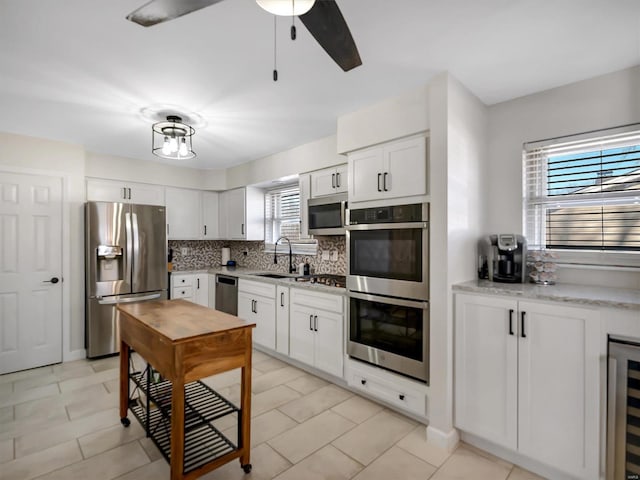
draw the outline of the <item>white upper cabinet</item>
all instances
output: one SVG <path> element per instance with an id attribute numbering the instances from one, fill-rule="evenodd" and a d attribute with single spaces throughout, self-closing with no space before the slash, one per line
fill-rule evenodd
<path id="1" fill-rule="evenodd" d="M 218 239 L 219 238 L 219 203 L 218 205 L 219 195 L 217 192 L 206 192 L 202 192 L 202 221 L 203 227 L 202 238 L 205 240 Z"/>
<path id="2" fill-rule="evenodd" d="M 235 240 L 264 240 L 264 192 L 260 189 L 252 187 L 245 187 L 227 191 L 220 193 L 219 210 L 219 224 L 220 226 L 219 237 L 224 239 Z"/>
<path id="3" fill-rule="evenodd" d="M 347 192 L 348 184 L 348 173 L 347 164 L 316 171 L 310 173 L 311 189 L 311 198 L 313 198 L 340 193 Z"/>
<path id="4" fill-rule="evenodd" d="M 201 239 L 202 235 L 201 222 L 201 192 L 197 190 L 174 188 L 166 187 L 166 194 L 167 226 L 167 236 L 168 240 L 196 240 Z"/>
<path id="5" fill-rule="evenodd" d="M 99 179 L 87 179 L 86 186 L 87 201 L 99 201 L 119 203 L 129 203 L 151 205 L 165 205 L 165 190 L 163 186 L 146 184 Z"/>
<path id="6" fill-rule="evenodd" d="M 427 170 L 426 139 L 422 136 L 395 141 L 348 154 L 349 184 L 349 202 L 369 201 L 392 198 L 422 196 L 428 194 Z"/>
<path id="7" fill-rule="evenodd" d="M 167 234 L 169 240 L 207 240 L 219 238 L 218 217 L 218 193 L 196 190 L 166 187 L 167 221 Z"/>

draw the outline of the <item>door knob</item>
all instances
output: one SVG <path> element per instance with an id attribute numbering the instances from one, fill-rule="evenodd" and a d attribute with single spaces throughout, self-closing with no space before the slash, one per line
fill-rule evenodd
<path id="1" fill-rule="evenodd" d="M 50 283 L 55 284 L 59 282 L 59 278 L 55 277 L 52 277 L 51 279 L 47 281 L 43 281 L 43 283 Z"/>

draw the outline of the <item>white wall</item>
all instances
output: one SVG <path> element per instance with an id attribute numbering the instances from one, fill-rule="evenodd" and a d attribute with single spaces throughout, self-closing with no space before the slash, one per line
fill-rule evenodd
<path id="1" fill-rule="evenodd" d="M 337 153 L 336 136 L 332 135 L 306 144 L 234 167 L 227 169 L 226 174 L 226 184 L 228 189 L 248 185 L 264 183 L 275 179 L 345 163 L 347 158 Z"/>
<path id="2" fill-rule="evenodd" d="M 640 122 L 640 66 L 549 90 L 495 105 L 489 108 L 489 153 L 486 182 L 483 186 L 487 201 L 487 220 L 483 227 L 483 233 L 519 233 L 523 232 L 522 219 L 522 147 L 524 142 L 532 141 Z M 565 282 L 587 283 L 640 289 L 640 273 L 599 270 L 571 270 L 565 267 L 559 270 L 559 280 Z"/>
<path id="3" fill-rule="evenodd" d="M 342 116 L 338 118 L 337 131 L 337 151 L 341 154 L 398 138 L 414 133 L 428 131 L 430 121 L 428 108 L 429 88 L 425 85 L 397 96 Z"/>
<path id="4" fill-rule="evenodd" d="M 125 158 L 99 154 L 88 152 L 86 156 L 86 176 L 134 182 L 173 186 L 175 187 L 214 190 L 224 190 L 226 186 L 226 175 L 225 170 L 202 170 L 169 165 L 158 162 Z"/>
<path id="5" fill-rule="evenodd" d="M 49 175 L 62 177 L 64 186 L 63 209 L 63 221 L 66 228 L 63 231 L 63 249 L 62 253 L 63 267 L 63 324 L 65 325 L 63 333 L 63 356 L 65 360 L 82 357 L 84 346 L 84 241 L 83 234 L 84 228 L 83 213 L 84 191 L 84 163 L 85 153 L 82 147 L 74 145 L 31 137 L 0 133 L 0 172 L 5 171 Z"/>

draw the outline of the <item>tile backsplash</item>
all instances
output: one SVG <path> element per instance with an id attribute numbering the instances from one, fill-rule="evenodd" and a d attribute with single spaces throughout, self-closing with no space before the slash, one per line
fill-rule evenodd
<path id="1" fill-rule="evenodd" d="M 196 270 L 219 266 L 221 261 L 221 249 L 228 246 L 231 251 L 230 259 L 236 261 L 238 266 L 254 270 L 286 272 L 288 267 L 287 245 L 278 245 L 278 264 L 273 263 L 273 253 L 264 253 L 264 242 L 248 241 L 224 241 L 220 240 L 206 241 L 192 241 L 170 240 L 167 245 L 173 250 L 173 271 Z M 346 275 L 346 245 L 344 236 L 323 236 L 316 238 L 318 242 L 318 255 L 293 255 L 293 263 L 296 267 L 300 263 L 309 262 L 312 273 L 322 273 Z M 337 253 L 337 260 L 322 260 L 322 251 L 328 251 L 330 255 Z M 186 255 L 182 254 L 184 248 Z"/>

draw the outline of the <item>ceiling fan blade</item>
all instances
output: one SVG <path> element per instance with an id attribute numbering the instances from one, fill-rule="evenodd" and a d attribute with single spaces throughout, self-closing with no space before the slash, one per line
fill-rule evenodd
<path id="1" fill-rule="evenodd" d="M 359 53 L 347 24 L 335 0 L 316 0 L 314 6 L 306 13 L 298 17 L 316 40 L 330 56 L 344 71 L 348 71 L 362 64 Z"/>
<path id="2" fill-rule="evenodd" d="M 152 26 L 166 21 L 171 20 L 192 12 L 209 6 L 218 3 L 223 0 L 151 0 L 129 14 L 126 19 L 146 27 Z"/>

